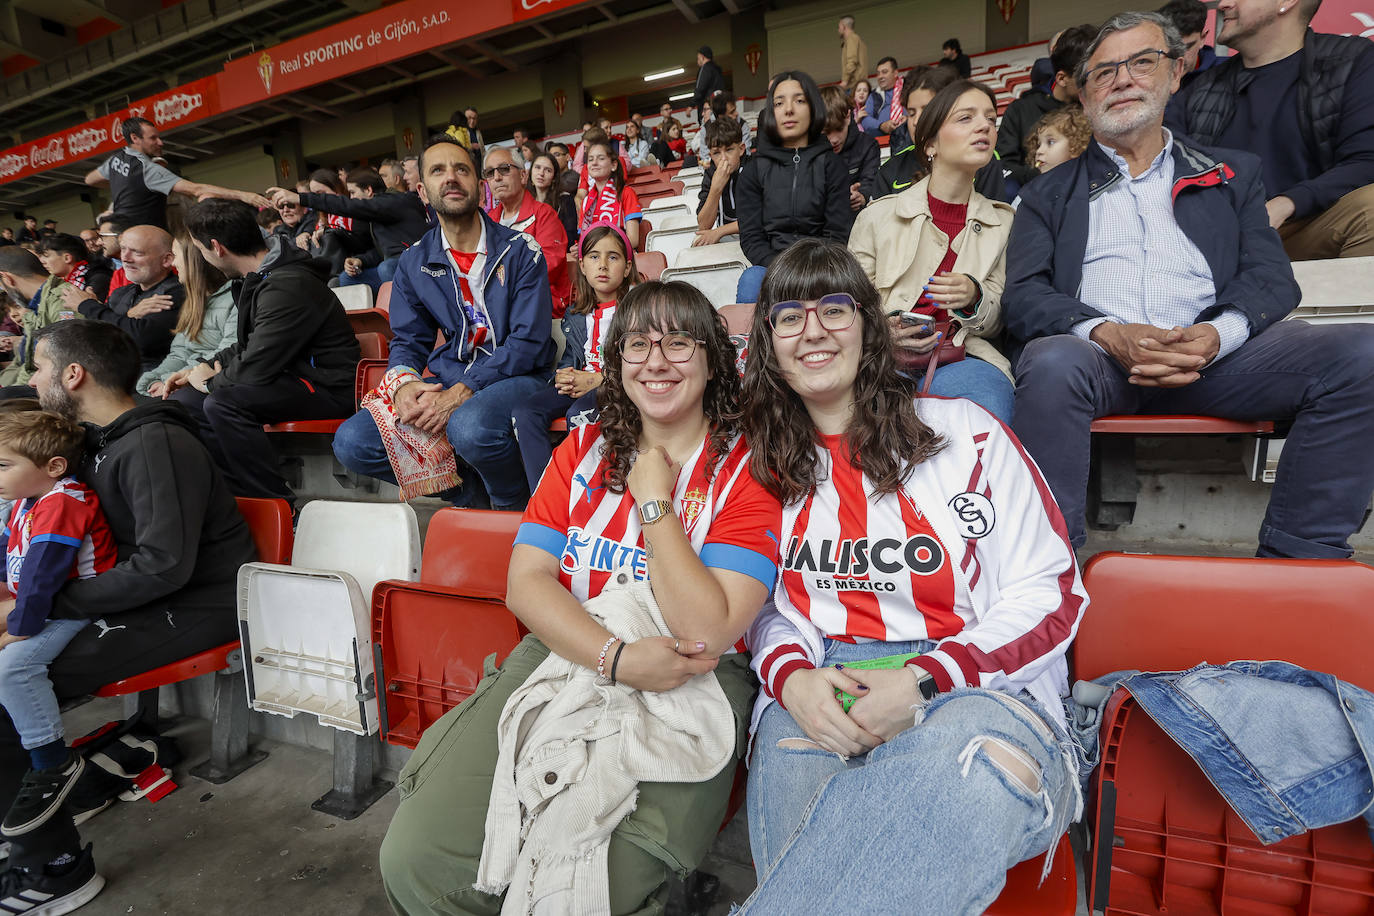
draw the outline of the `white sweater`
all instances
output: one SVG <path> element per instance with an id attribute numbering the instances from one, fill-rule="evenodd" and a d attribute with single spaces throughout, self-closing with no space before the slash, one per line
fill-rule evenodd
<path id="1" fill-rule="evenodd" d="M 642 692 L 599 676 L 552 653 L 508 700 L 498 723 L 498 758 L 475 889 L 495 895 L 507 891 L 502 914 L 609 914 L 608 848 L 612 831 L 636 806 L 638 781 L 702 783 L 718 774 L 734 757 L 735 726 L 731 707 L 714 673 L 703 674 L 668 692 Z M 625 641 L 670 634 L 647 581 L 637 582 L 623 570 L 614 574 L 604 591 L 584 605 L 588 613 Z"/>

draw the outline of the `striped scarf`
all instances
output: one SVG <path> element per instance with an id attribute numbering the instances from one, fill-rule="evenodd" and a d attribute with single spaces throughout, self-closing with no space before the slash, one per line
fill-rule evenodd
<path id="1" fill-rule="evenodd" d="M 899 75 L 893 88 L 889 108 L 889 121 L 898 122 L 904 117 L 904 109 L 901 101 L 904 82 L 904 78 Z"/>

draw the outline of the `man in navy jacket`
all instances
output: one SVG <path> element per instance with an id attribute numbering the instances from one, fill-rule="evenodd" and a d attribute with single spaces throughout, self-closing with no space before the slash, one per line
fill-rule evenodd
<path id="1" fill-rule="evenodd" d="M 406 372 L 414 378 L 395 391 L 400 421 L 430 432 L 444 430 L 460 461 L 476 471 L 493 508 L 521 509 L 529 494 L 512 427 L 512 407 L 548 384 L 556 346 L 551 339 L 552 303 L 546 269 L 538 243 L 489 219 L 479 208 L 478 169 L 468 149 L 444 135 L 433 139 L 421 157 L 422 191 L 440 223 L 401 256 L 393 284 L 389 316 L 394 334 L 390 347 L 389 370 Z M 359 474 L 395 481 L 381 438 L 370 413 L 361 410 L 337 431 L 333 450 L 341 463 Z M 451 497 L 456 504 L 480 505 L 484 502 L 467 473 L 463 488 Z M 421 379 L 426 367 L 435 378 Z M 436 347 L 439 332 L 445 341 Z"/>
<path id="2" fill-rule="evenodd" d="M 1292 423 L 1258 545 L 1262 556 L 1349 557 L 1348 537 L 1359 528 L 1374 485 L 1374 325 L 1317 326 L 1280 320 L 1298 304 L 1300 293 L 1277 234 L 1269 225 L 1259 160 L 1251 154 L 1198 146 L 1163 130 L 1163 110 L 1181 75 L 1182 43 L 1174 26 L 1156 13 L 1122 13 L 1107 22 L 1080 64 L 1078 84 L 1095 139 L 1084 154 L 1026 186 L 1009 243 L 1003 317 L 1010 335 L 1025 345 L 1016 362 L 1015 430 L 1036 460 L 1060 505 L 1074 546 L 1082 546 L 1091 421 L 1107 414 L 1197 414 Z"/>

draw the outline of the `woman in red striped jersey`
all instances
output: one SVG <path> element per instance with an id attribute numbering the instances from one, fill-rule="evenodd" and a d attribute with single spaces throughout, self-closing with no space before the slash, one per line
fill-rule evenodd
<path id="1" fill-rule="evenodd" d="M 604 342 L 599 422 L 576 429 L 558 448 L 528 505 L 511 557 L 506 604 L 532 632 L 468 699 L 429 728 L 398 782 L 402 800 L 380 852 L 388 897 L 398 913 L 495 913 L 502 900 L 474 890 L 497 754 L 496 729 L 504 705 L 550 652 L 605 676 L 607 691 L 617 683 L 641 691 L 664 692 L 713 671 L 731 706 L 742 739 L 757 684 L 736 644 L 761 608 L 775 579 L 780 503 L 748 472 L 748 451 L 739 435 L 736 355 L 723 323 L 702 294 L 686 284 L 650 282 L 632 288 L 618 303 Z M 710 847 L 724 814 L 736 767 L 728 765 L 703 783 L 641 782 L 635 807 L 610 838 L 610 913 L 657 912 L 674 870 L 694 868 Z M 671 634 L 623 643 L 584 610 L 583 603 L 625 576 L 648 580 Z M 579 762 L 549 760 L 550 786 Z"/>
<path id="2" fill-rule="evenodd" d="M 772 599 L 746 636 L 763 688 L 754 712 L 754 756 L 749 775 L 749 827 L 760 884 L 743 909 L 768 914 L 806 910 L 948 914 L 980 913 L 998 896 L 1008 867 L 1051 848 L 1081 810 L 1077 754 L 1065 733 L 1066 652 L 1087 601 L 1060 514 L 1036 468 L 1010 432 L 989 413 L 966 399 L 920 398 L 898 377 L 879 295 L 851 253 L 838 243 L 802 239 L 771 264 L 754 317 L 744 381 L 746 434 L 752 446 L 751 470 L 783 503 L 781 572 Z M 844 871 L 857 881 L 836 880 L 836 859 L 863 857 Z"/>

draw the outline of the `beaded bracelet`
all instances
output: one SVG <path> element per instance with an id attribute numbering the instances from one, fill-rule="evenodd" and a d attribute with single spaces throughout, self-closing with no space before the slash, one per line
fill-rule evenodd
<path id="1" fill-rule="evenodd" d="M 622 641 L 618 647 L 613 659 L 610 676 L 610 680 L 613 685 L 617 683 L 616 674 L 621 654 L 626 644 Z"/>
<path id="2" fill-rule="evenodd" d="M 619 638 L 612 635 L 605 643 L 600 650 L 597 667 L 597 674 L 602 677 L 606 676 L 605 666 L 606 656 L 609 649 Z"/>

